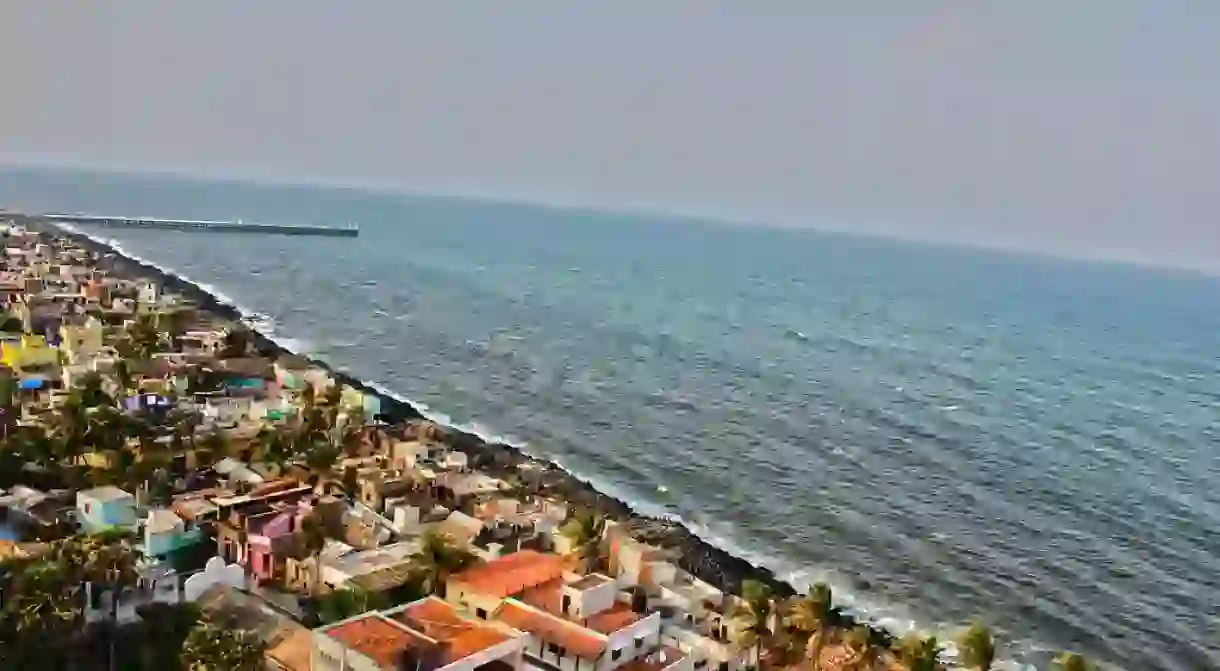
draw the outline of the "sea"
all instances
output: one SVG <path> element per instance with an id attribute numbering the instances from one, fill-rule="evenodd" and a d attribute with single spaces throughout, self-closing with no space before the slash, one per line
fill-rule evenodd
<path id="1" fill-rule="evenodd" d="M 1184 272 L 842 235 L 465 199 L 127 174 L 9 169 L 0 172 L 0 207 L 154 217 L 233 218 L 268 223 L 359 223 L 359 239 L 88 229 L 127 252 L 192 280 L 242 309 L 250 321 L 292 348 L 316 356 L 417 404 L 433 416 L 544 456 L 649 514 L 680 519 L 706 539 L 773 569 L 799 588 L 824 579 L 847 608 L 900 632 L 915 628 L 950 640 L 963 624 L 978 620 L 999 632 L 1004 668 L 1045 664 L 1054 650 L 1071 649 L 1125 670 L 1220 668 L 1220 280 Z"/>

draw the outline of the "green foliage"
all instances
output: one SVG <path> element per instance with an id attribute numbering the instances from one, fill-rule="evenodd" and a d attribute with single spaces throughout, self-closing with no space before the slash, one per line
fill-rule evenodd
<path id="1" fill-rule="evenodd" d="M 900 657 L 910 671 L 936 671 L 939 665 L 939 645 L 936 637 L 923 637 L 916 633 L 912 632 L 901 641 L 900 648 Z"/>
<path id="2" fill-rule="evenodd" d="M 420 548 L 412 557 L 413 566 L 421 586 L 426 592 L 443 596 L 445 587 L 449 577 L 474 564 L 478 559 L 466 549 L 457 545 L 447 536 L 435 530 L 431 530 L 424 535 Z"/>
<path id="3" fill-rule="evenodd" d="M 181 658 L 183 666 L 187 671 L 263 671 L 266 663 L 264 655 L 266 646 L 254 633 L 237 628 L 232 623 L 204 618 L 191 629 L 183 644 Z"/>
<path id="4" fill-rule="evenodd" d="M 583 572 L 588 572 L 595 569 L 601 558 L 601 544 L 606 528 L 606 519 L 590 509 L 574 513 L 560 528 L 560 534 L 570 542 L 570 556 L 577 562 L 579 570 Z"/>
<path id="5" fill-rule="evenodd" d="M 350 587 L 331 592 L 320 596 L 315 599 L 315 609 L 321 624 L 328 624 L 340 621 L 356 615 L 374 610 L 380 610 L 389 607 L 389 601 L 383 595 L 355 587 Z"/>
<path id="6" fill-rule="evenodd" d="M 1054 668 L 1060 671 L 1094 671 L 1096 667 L 1082 655 L 1072 652 L 1061 652 L 1052 662 Z"/>
<path id="7" fill-rule="evenodd" d="M 996 649 L 992 633 L 984 626 L 975 622 L 959 638 L 958 643 L 962 665 L 978 671 L 990 671 L 995 659 Z"/>

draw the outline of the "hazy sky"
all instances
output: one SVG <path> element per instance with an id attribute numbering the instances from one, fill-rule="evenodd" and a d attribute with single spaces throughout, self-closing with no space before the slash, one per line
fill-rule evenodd
<path id="1" fill-rule="evenodd" d="M 499 1 L 167 0 L 4 0 L 0 13 L 0 155 L 148 167 L 399 185 L 412 190 L 466 191 L 604 205 L 623 204 L 829 222 L 831 226 L 1106 254 L 1220 269 L 1220 1 L 1214 0 L 733 0 Z"/>

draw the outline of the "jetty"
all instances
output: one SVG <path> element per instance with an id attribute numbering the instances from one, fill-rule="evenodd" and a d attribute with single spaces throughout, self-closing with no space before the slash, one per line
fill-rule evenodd
<path id="1" fill-rule="evenodd" d="M 25 214 L 5 212 L 7 217 L 20 216 L 24 218 L 62 224 L 109 227 L 161 229 L 194 232 L 274 234 L 281 235 L 344 237 L 353 238 L 359 236 L 359 226 L 355 224 L 337 226 L 302 224 L 273 224 L 248 222 L 240 220 L 201 220 L 79 214 L 49 213 L 41 214 Z"/>

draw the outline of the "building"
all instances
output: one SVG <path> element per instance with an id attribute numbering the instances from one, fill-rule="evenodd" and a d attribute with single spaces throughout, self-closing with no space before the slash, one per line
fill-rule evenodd
<path id="1" fill-rule="evenodd" d="M 505 598 L 523 593 L 527 590 L 555 581 L 564 575 L 563 559 L 554 555 L 527 550 L 510 554 L 451 576 L 446 585 L 446 600 L 481 619 L 486 619 L 499 608 Z"/>
<path id="2" fill-rule="evenodd" d="M 608 576 L 589 574 L 570 581 L 556 580 L 525 591 L 519 598 L 507 598 L 494 615 L 495 619 L 527 634 L 525 650 L 527 657 L 564 671 L 594 670 L 609 671 L 654 654 L 660 645 L 661 614 L 637 612 L 620 600 L 616 581 Z M 672 663 L 677 657 L 671 653 L 668 658 Z"/>
<path id="3" fill-rule="evenodd" d="M 147 556 L 163 558 L 173 553 L 201 544 L 203 536 L 201 528 L 193 523 L 187 523 L 173 511 L 168 509 L 152 509 L 143 521 L 144 531 L 144 551 Z"/>
<path id="4" fill-rule="evenodd" d="M 310 671 L 312 636 L 310 631 L 296 622 L 290 614 L 279 609 L 275 604 L 247 591 L 224 584 L 215 584 L 198 597 L 197 603 L 202 612 L 214 617 L 220 617 L 254 633 L 266 646 L 264 654 L 269 671 Z"/>
<path id="5" fill-rule="evenodd" d="M 114 486 L 103 486 L 77 492 L 76 505 L 78 519 L 83 529 L 90 534 L 113 528 L 134 528 L 137 523 L 136 506 L 134 496 Z"/>
<path id="6" fill-rule="evenodd" d="M 396 671 L 510 671 L 522 669 L 523 635 L 509 628 L 468 619 L 447 603 L 434 597 L 428 597 L 399 608 L 379 613 L 366 613 L 342 622 L 315 630 L 312 658 L 312 671 L 377 671 L 382 669 Z"/>

